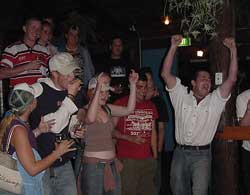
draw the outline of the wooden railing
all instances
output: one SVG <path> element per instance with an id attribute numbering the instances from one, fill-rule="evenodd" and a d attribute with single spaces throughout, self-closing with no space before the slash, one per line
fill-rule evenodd
<path id="1" fill-rule="evenodd" d="M 215 138 L 219 139 L 228 140 L 250 140 L 250 126 L 244 126 L 246 127 L 240 126 L 225 126 L 223 132 L 217 132 L 215 136 Z"/>

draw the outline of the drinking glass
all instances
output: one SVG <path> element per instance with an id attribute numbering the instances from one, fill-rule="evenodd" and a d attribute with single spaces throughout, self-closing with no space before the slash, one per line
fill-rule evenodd
<path id="1" fill-rule="evenodd" d="M 86 128 L 86 124 L 84 122 L 80 121 L 78 121 L 71 129 L 71 137 L 73 138 L 77 145 L 80 145 L 81 147 L 85 145 L 85 138 Z M 75 134 L 76 134 L 77 131 L 84 131 L 84 137 L 82 139 L 76 138 Z"/>

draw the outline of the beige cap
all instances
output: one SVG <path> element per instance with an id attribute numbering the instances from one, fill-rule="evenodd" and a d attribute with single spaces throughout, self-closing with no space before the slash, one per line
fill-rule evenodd
<path id="1" fill-rule="evenodd" d="M 50 59 L 49 64 L 50 71 L 56 71 L 63 75 L 67 75 L 71 73 L 75 70 L 77 69 L 79 70 L 80 68 L 76 62 L 71 54 L 64 52 L 62 52 L 55 55 Z"/>
<path id="2" fill-rule="evenodd" d="M 95 89 L 97 85 L 97 81 L 96 77 L 94 77 L 89 81 L 88 85 L 88 89 Z M 103 84 L 101 88 L 102 91 L 108 91 L 109 90 L 114 91 L 114 89 L 107 83 L 108 84 Z"/>

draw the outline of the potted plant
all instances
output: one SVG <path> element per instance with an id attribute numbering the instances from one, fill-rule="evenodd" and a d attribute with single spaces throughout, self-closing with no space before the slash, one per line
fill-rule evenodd
<path id="1" fill-rule="evenodd" d="M 223 0 L 166 0 L 166 2 L 165 6 L 169 5 L 168 6 L 168 12 L 171 14 L 176 15 L 177 18 L 180 18 L 180 30 L 183 32 L 184 36 L 190 37 L 190 36 L 196 39 L 200 37 L 205 36 L 211 38 L 215 38 L 213 37 L 217 36 L 216 27 L 218 22 L 217 19 L 217 14 L 221 13 L 223 4 Z"/>

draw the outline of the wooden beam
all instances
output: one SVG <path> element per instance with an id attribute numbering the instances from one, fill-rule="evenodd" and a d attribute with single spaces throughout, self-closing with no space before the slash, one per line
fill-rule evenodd
<path id="1" fill-rule="evenodd" d="M 241 126 L 225 126 L 223 132 L 217 132 L 215 138 L 225 140 L 250 140 L 250 126 L 243 127 Z"/>

